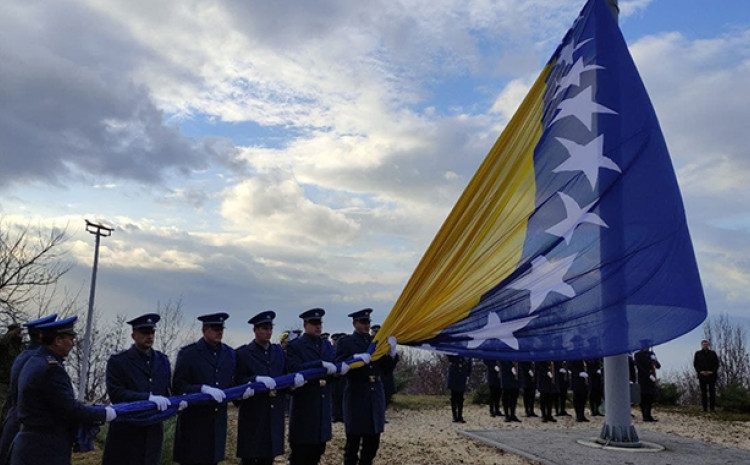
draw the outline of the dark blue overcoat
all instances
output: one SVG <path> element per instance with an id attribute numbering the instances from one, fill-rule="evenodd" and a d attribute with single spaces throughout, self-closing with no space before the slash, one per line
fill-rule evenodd
<path id="1" fill-rule="evenodd" d="M 303 386 L 293 391 L 289 425 L 289 444 L 319 444 L 327 442 L 332 438 L 331 413 L 331 389 L 325 378 L 317 380 L 310 380 Z M 291 373 L 311 368 L 322 368 L 322 361 L 334 362 L 334 352 L 332 346 L 328 341 L 304 334 L 287 345 L 287 371 Z"/>
<path id="2" fill-rule="evenodd" d="M 571 389 L 575 392 L 583 392 L 588 390 L 588 380 L 585 378 L 580 376 L 581 373 L 587 373 L 586 367 L 583 360 L 576 360 L 574 361 L 569 361 L 567 365 L 571 373 Z"/>
<path id="3" fill-rule="evenodd" d="M 602 359 L 592 359 L 587 361 L 586 365 L 589 376 L 588 382 L 590 391 L 599 391 L 603 390 Z"/>
<path id="4" fill-rule="evenodd" d="M 642 350 L 635 353 L 634 359 L 637 372 L 638 381 L 641 390 L 641 394 L 654 395 L 657 391 L 656 383 L 650 379 L 650 375 L 655 375 L 653 369 L 660 368 L 661 366 L 658 361 L 652 359 L 653 352 L 645 350 Z"/>
<path id="5" fill-rule="evenodd" d="M 567 362 L 563 361 L 554 361 L 555 374 L 555 378 L 557 386 L 558 391 L 562 391 L 568 389 L 570 383 L 570 379 L 569 374 L 567 368 Z"/>
<path id="6" fill-rule="evenodd" d="M 532 390 L 536 390 L 536 384 L 534 374 L 534 366 L 533 362 L 526 361 L 522 361 L 518 363 L 519 371 L 519 381 L 522 388 Z"/>
<path id="7" fill-rule="evenodd" d="M 179 413 L 175 432 L 174 451 L 174 461 L 181 464 L 214 463 L 224 460 L 225 454 L 227 427 L 227 403 L 210 403 L 205 405 L 191 406 Z M 174 369 L 173 390 L 175 395 L 200 392 L 203 384 L 216 388 L 225 389 L 233 385 L 235 369 L 235 354 L 232 348 L 223 343 L 216 348 L 208 344 L 204 339 L 200 340 L 181 349 L 178 354 Z"/>
<path id="8" fill-rule="evenodd" d="M 486 378 L 487 384 L 490 388 L 497 387 L 501 387 L 501 383 L 500 372 L 495 369 L 496 366 L 500 368 L 500 362 L 495 360 L 489 360 L 485 359 L 484 363 L 486 367 Z"/>
<path id="9" fill-rule="evenodd" d="M 387 355 L 380 359 L 358 368 L 350 370 L 346 375 L 344 387 L 343 406 L 343 414 L 346 434 L 355 435 L 368 435 L 379 434 L 384 431 L 385 417 L 385 394 L 382 379 L 383 366 L 387 368 L 393 364 L 393 359 Z M 372 340 L 371 334 L 354 332 L 353 334 L 343 337 L 338 341 L 336 349 L 336 362 L 350 360 L 354 354 L 367 352 Z M 390 359 L 383 363 L 382 359 Z"/>
<path id="10" fill-rule="evenodd" d="M 535 362 L 535 371 L 536 387 L 539 392 L 545 394 L 554 394 L 559 392 L 557 388 L 555 380 L 556 376 L 553 362 Z M 549 377 L 551 373 L 552 377 Z"/>
<path id="11" fill-rule="evenodd" d="M 65 370 L 62 357 L 41 346 L 28 360 L 20 371 L 18 387 L 18 415 L 23 430 L 16 436 L 11 454 L 11 465 L 69 465 L 71 461 L 71 453 L 76 431 L 79 424 L 102 424 L 107 416 L 104 407 L 86 406 L 76 400 L 70 379 Z"/>
<path id="12" fill-rule="evenodd" d="M 272 391 L 270 392 L 257 392 L 254 396 L 242 401 L 239 406 L 238 423 L 237 457 L 246 459 L 275 457 L 284 453 L 284 405 L 285 393 Z M 238 385 L 256 381 L 256 376 L 268 376 L 274 378 L 284 374 L 286 367 L 286 358 L 283 350 L 279 344 L 270 344 L 265 348 L 254 341 L 236 349 L 237 367 L 236 365 L 235 381 Z"/>
<path id="13" fill-rule="evenodd" d="M 132 345 L 131 348 L 111 356 L 107 363 L 106 376 L 107 393 L 113 404 L 132 401 L 148 400 L 150 394 L 165 396 L 170 396 L 171 371 L 169 359 L 163 353 L 153 350 L 148 354 L 141 353 Z M 159 463 L 161 456 L 163 436 L 163 424 L 140 426 L 115 422 L 110 425 L 106 439 L 102 461 L 102 465 L 155 465 Z"/>
<path id="14" fill-rule="evenodd" d="M 447 389 L 452 391 L 465 392 L 469 376 L 470 376 L 472 368 L 472 358 L 450 355 L 448 357 L 450 363 L 447 381 Z"/>
<path id="15" fill-rule="evenodd" d="M 502 361 L 500 364 L 501 370 L 500 374 L 501 382 L 501 388 L 504 390 L 512 390 L 520 388 L 518 362 Z M 512 372 L 515 367 L 516 372 L 514 373 Z"/>
<path id="16" fill-rule="evenodd" d="M 31 343 L 28 349 L 17 356 L 12 365 L 9 385 L 8 400 L 9 407 L 0 438 L 0 464 L 8 464 L 10 447 L 15 436 L 18 432 L 20 428 L 17 411 L 18 395 L 18 382 L 21 369 L 29 359 L 39 348 L 39 344 Z"/>

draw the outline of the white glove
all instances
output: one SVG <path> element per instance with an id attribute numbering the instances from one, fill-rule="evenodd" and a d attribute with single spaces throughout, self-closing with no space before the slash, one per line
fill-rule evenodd
<path id="1" fill-rule="evenodd" d="M 554 378 L 553 377 L 553 373 L 549 371 L 548 372 L 547 374 L 550 379 Z"/>
<path id="2" fill-rule="evenodd" d="M 531 378 L 532 376 L 533 378 L 534 374 L 533 370 L 528 370 L 528 373 Z"/>
<path id="3" fill-rule="evenodd" d="M 183 400 L 179 402 L 178 411 L 181 411 L 187 408 L 188 406 L 188 405 L 187 401 Z"/>
<path id="4" fill-rule="evenodd" d="M 498 372 L 498 374 L 501 370 L 499 366 L 495 365 L 494 367 L 494 371 Z"/>
<path id="5" fill-rule="evenodd" d="M 105 418 L 105 422 L 110 422 L 117 418 L 117 414 L 113 407 L 107 406 L 105 408 L 105 413 L 106 417 Z"/>
<path id="6" fill-rule="evenodd" d="M 276 387 L 276 383 L 274 379 L 270 377 L 264 376 L 256 376 L 256 381 L 264 384 L 268 390 L 274 390 Z"/>
<path id="7" fill-rule="evenodd" d="M 163 411 L 167 409 L 171 404 L 170 400 L 164 396 L 156 395 L 149 395 L 148 400 L 156 404 L 158 411 Z"/>
<path id="8" fill-rule="evenodd" d="M 601 375 L 602 371 L 601 373 L 601 369 L 597 369 L 596 373 L 599 375 Z"/>
<path id="9" fill-rule="evenodd" d="M 244 400 L 247 399 L 255 394 L 254 390 L 250 387 L 248 387 L 244 392 L 242 395 L 242 399 Z"/>
<path id="10" fill-rule="evenodd" d="M 559 371 L 559 373 L 565 374 L 568 371 L 564 368 L 560 368 Z"/>
<path id="11" fill-rule="evenodd" d="M 364 362 L 365 364 L 369 364 L 371 360 L 371 355 L 368 353 L 360 353 L 358 354 L 354 354 L 353 356 L 354 358 L 358 358 Z"/>
<path id="12" fill-rule="evenodd" d="M 389 354 L 391 357 L 395 357 L 397 353 L 397 341 L 395 337 L 390 335 L 387 339 L 387 340 L 390 346 L 390 350 Z"/>
<path id="13" fill-rule="evenodd" d="M 656 377 L 654 375 L 650 375 L 649 378 L 652 382 L 655 382 L 656 381 Z"/>
<path id="14" fill-rule="evenodd" d="M 586 372 L 580 372 L 579 375 L 580 377 L 585 379 L 589 377 L 588 373 Z"/>
<path id="15" fill-rule="evenodd" d="M 303 375 L 299 373 L 296 373 L 294 379 L 294 388 L 298 388 L 304 385 L 306 382 Z"/>
<path id="16" fill-rule="evenodd" d="M 655 354 L 651 354 L 651 360 L 656 361 L 657 359 L 656 355 Z"/>
<path id="17" fill-rule="evenodd" d="M 337 370 L 336 365 L 330 362 L 326 361 L 322 361 L 322 365 L 327 371 L 327 375 L 331 375 L 335 374 Z"/>
<path id="18" fill-rule="evenodd" d="M 344 375 L 348 372 L 350 367 L 349 366 L 347 363 L 343 362 L 342 361 L 339 373 L 339 375 Z"/>
<path id="19" fill-rule="evenodd" d="M 517 371 L 515 367 L 512 367 L 511 371 L 514 376 L 517 375 Z"/>
<path id="20" fill-rule="evenodd" d="M 223 402 L 227 395 L 220 389 L 216 388 L 206 385 L 202 385 L 201 390 L 202 393 L 210 395 L 218 403 Z"/>

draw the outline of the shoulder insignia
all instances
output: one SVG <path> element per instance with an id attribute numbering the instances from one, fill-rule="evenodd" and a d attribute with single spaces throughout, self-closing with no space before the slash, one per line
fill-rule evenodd
<path id="1" fill-rule="evenodd" d="M 48 364 L 51 365 L 55 365 L 59 364 L 58 360 L 54 357 L 52 356 L 47 356 L 46 359 Z"/>

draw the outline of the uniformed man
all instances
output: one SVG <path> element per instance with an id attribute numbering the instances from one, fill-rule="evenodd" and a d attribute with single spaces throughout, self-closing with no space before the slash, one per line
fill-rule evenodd
<path id="1" fill-rule="evenodd" d="M 116 419 L 116 411 L 110 406 L 86 406 L 75 399 L 70 379 L 64 367 L 64 359 L 74 347 L 76 334 L 73 327 L 78 317 L 72 317 L 62 320 L 43 324 L 38 326 L 42 333 L 42 346 L 30 357 L 21 370 L 19 380 L 18 417 L 22 426 L 14 441 L 11 456 L 11 465 L 70 465 L 72 449 L 76 430 L 79 424 L 99 424 Z"/>
<path id="2" fill-rule="evenodd" d="M 331 397 L 330 386 L 324 378 L 312 381 L 293 391 L 289 425 L 289 441 L 291 452 L 289 458 L 290 465 L 317 465 L 325 450 L 327 442 L 332 438 L 331 411 Z M 314 308 L 299 314 L 303 321 L 304 333 L 299 337 L 289 342 L 287 349 L 287 371 L 291 373 L 312 368 L 326 368 L 328 374 L 336 373 L 336 367 L 333 363 L 334 353 L 330 343 L 321 339 L 322 321 L 325 311 L 320 308 Z"/>
<path id="3" fill-rule="evenodd" d="M 517 362 L 505 361 L 500 362 L 500 377 L 502 398 L 503 412 L 505 416 L 505 422 L 521 422 L 519 418 L 515 414 L 519 392 L 520 385 L 519 378 L 519 368 Z"/>
<path id="4" fill-rule="evenodd" d="M 185 347 L 179 351 L 175 365 L 173 380 L 173 391 L 175 395 L 201 392 L 212 397 L 215 403 L 204 405 L 194 405 L 180 412 L 176 426 L 174 446 L 174 461 L 183 465 L 216 464 L 225 458 L 227 423 L 227 412 L 226 395 L 223 390 L 233 385 L 235 370 L 235 353 L 230 347 L 222 343 L 224 324 L 229 315 L 225 313 L 215 313 L 197 317 L 202 323 L 202 338 L 196 342 Z"/>
<path id="5" fill-rule="evenodd" d="M 132 402 L 146 400 L 153 402 L 159 411 L 166 410 L 170 404 L 168 397 L 170 393 L 171 371 L 169 359 L 165 354 L 153 349 L 156 325 L 160 318 L 159 314 L 149 313 L 127 321 L 132 328 L 131 337 L 134 343 L 129 349 L 112 355 L 108 361 L 106 371 L 106 387 L 111 403 Z M 163 423 L 145 426 L 122 423 L 113 423 L 108 430 L 101 465 L 155 465 L 160 462 L 163 438 Z"/>
<path id="6" fill-rule="evenodd" d="M 540 406 L 542 417 L 542 422 L 554 422 L 558 421 L 552 415 L 552 411 L 555 399 L 555 397 L 558 393 L 556 382 L 556 373 L 554 363 L 550 361 L 535 362 L 535 370 L 536 388 L 540 394 Z"/>
<path id="7" fill-rule="evenodd" d="M 472 360 L 471 358 L 454 355 L 448 355 L 450 365 L 447 380 L 447 387 L 451 394 L 451 406 L 454 423 L 466 423 L 462 415 L 464 400 L 464 395 L 467 388 L 467 383 L 472 371 Z"/>
<path id="8" fill-rule="evenodd" d="M 400 356 L 396 352 L 395 356 L 389 357 L 382 357 L 380 361 L 381 377 L 383 384 L 385 395 L 386 408 L 390 405 L 393 396 L 397 391 L 394 373 L 397 365 L 400 360 Z M 381 327 L 380 325 L 371 325 L 371 334 L 374 339 Z M 387 418 L 384 422 L 388 423 Z"/>
<path id="9" fill-rule="evenodd" d="M 371 465 L 376 455 L 380 441 L 380 434 L 384 431 L 385 417 L 385 394 L 382 379 L 382 360 L 395 357 L 395 341 L 390 348 L 390 353 L 379 360 L 365 365 L 357 369 L 349 371 L 345 379 L 343 409 L 346 437 L 344 456 L 344 465 Z M 369 307 L 349 314 L 354 328 L 353 333 L 339 340 L 336 352 L 336 361 L 344 362 L 353 358 L 369 360 L 368 349 L 374 337 L 370 334 L 370 316 L 373 310 Z"/>
<path id="10" fill-rule="evenodd" d="M 554 367 L 556 371 L 556 381 L 558 393 L 555 399 L 555 416 L 570 416 L 566 410 L 569 382 L 569 374 L 566 361 L 554 361 Z"/>
<path id="11" fill-rule="evenodd" d="M 248 323 L 253 325 L 254 338 L 251 342 L 236 349 L 237 363 L 234 382 L 238 385 L 261 381 L 270 391 L 253 392 L 251 388 L 247 389 L 239 406 L 237 441 L 237 457 L 241 458 L 241 465 L 272 465 L 275 456 L 284 454 L 284 401 L 285 395 L 276 391 L 275 378 L 285 374 L 286 358 L 283 348 L 278 344 L 272 344 L 273 324 L 276 313 L 272 311 L 263 311 L 249 319 Z"/>
<path id="12" fill-rule="evenodd" d="M 603 361 L 600 357 L 595 359 L 591 359 L 586 362 L 589 376 L 588 380 L 589 386 L 589 401 L 591 416 L 603 416 L 599 409 L 601 408 L 604 387 L 602 367 L 603 367 Z"/>
<path id="13" fill-rule="evenodd" d="M 571 388 L 573 392 L 573 404 L 577 422 L 586 422 L 590 421 L 585 416 L 585 407 L 588 396 L 588 381 L 589 375 L 586 364 L 583 360 L 574 360 L 567 363 L 569 369 L 571 374 Z"/>
<path id="14" fill-rule="evenodd" d="M 338 377 L 333 377 L 328 381 L 331 386 L 332 400 L 332 423 L 343 422 L 343 395 L 345 379 Z M 334 333 L 331 337 L 332 346 L 335 354 L 338 342 L 346 333 Z"/>
<path id="15" fill-rule="evenodd" d="M 652 405 L 655 398 L 657 389 L 656 382 L 656 370 L 662 368 L 656 356 L 649 347 L 650 341 L 642 341 L 643 347 L 634 356 L 641 393 L 641 401 L 640 405 L 643 421 L 648 422 L 654 422 L 659 421 L 652 416 Z"/>
<path id="16" fill-rule="evenodd" d="M 484 363 L 486 367 L 486 379 L 489 390 L 489 410 L 491 418 L 501 415 L 500 410 L 500 406 L 503 390 L 501 383 L 501 362 L 496 360 L 485 359 Z"/>
<path id="17" fill-rule="evenodd" d="M 0 407 L 2 410 L 0 413 L 0 422 L 4 422 L 9 408 L 8 397 L 11 372 L 11 368 L 15 359 L 24 349 L 22 338 L 22 328 L 18 323 L 13 323 L 7 326 L 7 331 L 0 339 Z"/>
<path id="18" fill-rule="evenodd" d="M 518 366 L 519 368 L 519 381 L 523 390 L 523 397 L 525 413 L 525 417 L 537 417 L 534 411 L 534 406 L 536 394 L 536 383 L 534 373 L 534 366 L 533 362 L 525 361 L 521 361 Z"/>
<path id="19" fill-rule="evenodd" d="M 20 354 L 16 358 L 12 365 L 9 387 L 8 400 L 9 407 L 6 419 L 2 431 L 2 436 L 0 439 L 0 464 L 8 464 L 10 447 L 14 437 L 18 433 L 20 426 L 17 413 L 18 393 L 18 381 L 21 370 L 25 364 L 41 345 L 41 332 L 37 327 L 39 325 L 55 321 L 57 314 L 53 314 L 48 316 L 28 322 L 23 325 L 27 330 L 29 338 L 29 343 L 26 349 Z"/>

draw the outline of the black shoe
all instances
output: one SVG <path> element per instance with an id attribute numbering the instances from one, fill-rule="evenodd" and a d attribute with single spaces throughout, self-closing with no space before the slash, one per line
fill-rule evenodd
<path id="1" fill-rule="evenodd" d="M 572 415 L 568 414 L 566 411 L 562 411 L 555 416 L 570 416 Z"/>
<path id="2" fill-rule="evenodd" d="M 549 416 L 548 417 L 548 421 L 551 422 L 557 422 L 557 420 L 553 417 L 551 415 Z"/>
<path id="3" fill-rule="evenodd" d="M 491 412 L 490 415 L 491 417 L 495 417 L 498 415 L 494 412 Z"/>
<path id="4" fill-rule="evenodd" d="M 466 423 L 466 422 L 463 418 L 459 418 L 458 421 L 460 423 Z"/>
<path id="5" fill-rule="evenodd" d="M 459 420 L 454 418 L 452 422 L 454 423 L 458 423 L 460 422 Z"/>
<path id="6" fill-rule="evenodd" d="M 510 423 L 512 421 L 510 417 L 505 417 L 504 422 L 506 423 Z"/>
<path id="7" fill-rule="evenodd" d="M 658 420 L 652 417 L 648 417 L 643 420 L 645 422 L 657 422 Z"/>
<path id="8" fill-rule="evenodd" d="M 576 422 L 589 422 L 589 420 L 587 418 L 583 417 L 579 418 L 578 419 L 577 417 Z"/>
<path id="9" fill-rule="evenodd" d="M 542 417 L 542 422 L 545 423 L 547 423 L 549 421 L 547 417 L 545 416 Z"/>
<path id="10" fill-rule="evenodd" d="M 516 422 L 521 423 L 521 421 L 517 416 L 513 415 L 510 418 L 512 422 Z"/>
<path id="11" fill-rule="evenodd" d="M 529 417 L 538 417 L 538 415 L 536 415 L 533 411 L 528 414 L 526 415 Z"/>

